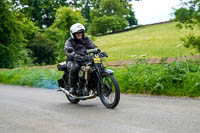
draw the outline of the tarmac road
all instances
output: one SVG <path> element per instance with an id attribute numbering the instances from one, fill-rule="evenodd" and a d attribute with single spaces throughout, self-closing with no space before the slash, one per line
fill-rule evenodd
<path id="1" fill-rule="evenodd" d="M 114 109 L 108 109 L 104 107 L 99 98 L 83 101 L 76 105 L 70 104 L 67 100 L 64 94 L 55 90 L 51 90 L 39 88 L 34 88 L 4 85 L 0 85 L 0 133 L 200 133 L 200 99 L 182 98 L 169 97 L 151 96 L 127 95 L 121 95 L 121 99 L 119 105 Z"/>

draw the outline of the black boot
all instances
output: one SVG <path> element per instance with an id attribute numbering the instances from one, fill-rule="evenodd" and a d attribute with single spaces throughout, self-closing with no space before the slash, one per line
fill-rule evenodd
<path id="1" fill-rule="evenodd" d="M 63 79 L 64 85 L 64 87 L 62 87 L 69 91 L 70 86 L 69 85 L 69 76 L 67 75 L 69 75 L 67 71 L 65 71 L 65 72 L 62 79 Z"/>
<path id="2" fill-rule="evenodd" d="M 74 75 L 70 73 L 69 76 L 69 92 L 74 95 L 76 91 L 75 86 L 76 88 L 76 79 Z"/>

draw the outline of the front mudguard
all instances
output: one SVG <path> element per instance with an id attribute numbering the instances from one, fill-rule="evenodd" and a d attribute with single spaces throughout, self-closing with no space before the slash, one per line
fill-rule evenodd
<path id="1" fill-rule="evenodd" d="M 110 69 L 106 69 L 102 72 L 102 76 L 113 75 L 114 73 L 114 71 Z"/>

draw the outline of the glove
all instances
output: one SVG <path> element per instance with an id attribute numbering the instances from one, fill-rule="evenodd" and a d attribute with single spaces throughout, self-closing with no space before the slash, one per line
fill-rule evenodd
<path id="1" fill-rule="evenodd" d="M 90 60 L 90 56 L 86 55 L 82 58 L 85 58 L 82 60 L 86 61 L 89 61 Z"/>
<path id="2" fill-rule="evenodd" d="M 75 54 L 74 57 L 74 61 L 83 61 L 83 57 L 81 55 L 77 54 Z"/>
<path id="3" fill-rule="evenodd" d="M 74 52 L 74 49 L 72 47 L 68 47 L 67 52 L 70 53 Z"/>
<path id="4" fill-rule="evenodd" d="M 102 51 L 99 49 L 97 49 L 97 52 L 100 53 Z"/>
<path id="5" fill-rule="evenodd" d="M 108 57 L 107 53 L 105 52 L 100 52 L 99 56 L 102 57 Z"/>

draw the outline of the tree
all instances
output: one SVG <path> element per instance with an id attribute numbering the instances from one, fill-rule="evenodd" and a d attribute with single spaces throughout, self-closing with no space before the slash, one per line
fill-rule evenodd
<path id="1" fill-rule="evenodd" d="M 182 3 L 182 7 L 178 9 L 176 9 L 174 13 L 175 17 L 175 20 L 179 22 L 177 26 L 181 28 L 184 26 L 187 28 L 193 29 L 196 25 L 200 26 L 200 0 L 191 0 L 188 2 Z M 200 36 L 197 36 L 193 34 L 189 34 L 191 35 L 188 35 L 184 38 L 180 39 L 183 41 L 185 47 L 189 48 L 190 47 L 196 48 L 200 54 Z"/>
<path id="2" fill-rule="evenodd" d="M 91 23 L 90 12 L 93 9 L 99 9 L 100 5 L 106 0 L 11 0 L 16 8 L 29 17 L 35 24 L 41 28 L 48 27 L 54 22 L 55 18 L 55 14 L 57 9 L 62 6 L 71 6 L 81 11 L 82 15 L 86 20 L 89 23 Z M 133 0 L 116 0 L 119 1 L 123 4 L 120 5 L 124 6 L 124 8 L 129 10 L 129 16 L 126 16 L 127 21 L 128 19 L 129 25 L 134 24 L 135 24 L 134 16 L 132 12 L 133 12 L 131 5 L 131 4 L 128 3 Z M 116 4 L 116 2 L 112 0 L 108 0 L 107 3 L 110 1 L 115 2 Z"/>
<path id="3" fill-rule="evenodd" d="M 71 26 L 75 23 L 83 23 L 81 24 L 85 25 L 85 21 L 83 17 L 82 18 L 81 13 L 80 11 L 75 9 L 76 8 L 66 7 L 61 7 L 57 10 L 56 14 L 56 18 L 53 24 L 45 31 L 46 37 L 47 37 L 52 40 L 55 41 L 58 48 L 58 56 L 57 60 L 60 61 L 61 61 L 65 60 L 64 45 L 66 40 L 70 35 L 70 34 L 69 30 Z"/>
<path id="4" fill-rule="evenodd" d="M 67 0 L 12 0 L 16 8 L 21 12 L 27 15 L 35 24 L 41 28 L 48 27 L 54 22 L 55 18 L 56 9 L 60 7 L 61 6 L 67 6 L 70 4 L 65 1 Z"/>
<path id="5" fill-rule="evenodd" d="M 90 26 L 89 28 L 89 32 L 93 35 L 94 35 L 98 33 L 102 33 L 103 34 L 107 32 L 116 32 L 116 31 L 124 29 L 128 24 L 128 21 L 126 20 L 124 16 L 128 16 L 129 12 L 129 11 L 126 7 L 125 9 L 124 3 L 119 0 L 101 0 L 98 9 L 95 9 L 91 10 L 91 16 L 90 16 L 92 21 Z"/>
<path id="6" fill-rule="evenodd" d="M 12 68 L 18 65 L 26 63 L 26 61 L 30 59 L 28 54 L 28 50 L 26 49 L 25 48 L 27 40 L 25 39 L 31 36 L 31 32 L 30 34 L 25 34 L 27 33 L 25 27 L 30 27 L 33 29 L 34 29 L 32 23 L 27 19 L 13 10 L 11 4 L 10 6 L 10 2 L 6 0 L 0 0 L 0 13 L 1 11 L 0 18 L 0 63 L 0 67 L 8 68 Z"/>
<path id="7" fill-rule="evenodd" d="M 38 34 L 34 36 L 30 41 L 28 46 L 26 47 L 28 48 L 32 51 L 32 55 L 33 59 L 35 56 L 35 61 L 34 59 L 33 63 L 42 65 L 43 64 L 55 64 L 57 55 L 56 51 L 57 49 L 56 43 L 53 41 L 49 39 L 43 35 L 42 34 Z"/>
<path id="8" fill-rule="evenodd" d="M 188 2 L 182 3 L 182 7 L 178 9 L 176 9 L 174 13 L 176 18 L 175 19 L 175 20 L 180 22 L 182 24 L 200 24 L 200 0 L 191 0 Z"/>
<path id="9" fill-rule="evenodd" d="M 137 19 L 135 17 L 135 13 L 131 10 L 130 9 L 130 13 L 126 18 L 129 24 L 129 26 L 136 25 L 138 24 Z"/>
<path id="10" fill-rule="evenodd" d="M 200 54 L 200 36 L 197 36 L 190 34 L 188 35 L 184 38 L 182 38 L 183 43 L 186 48 L 193 48 L 197 49 Z"/>

